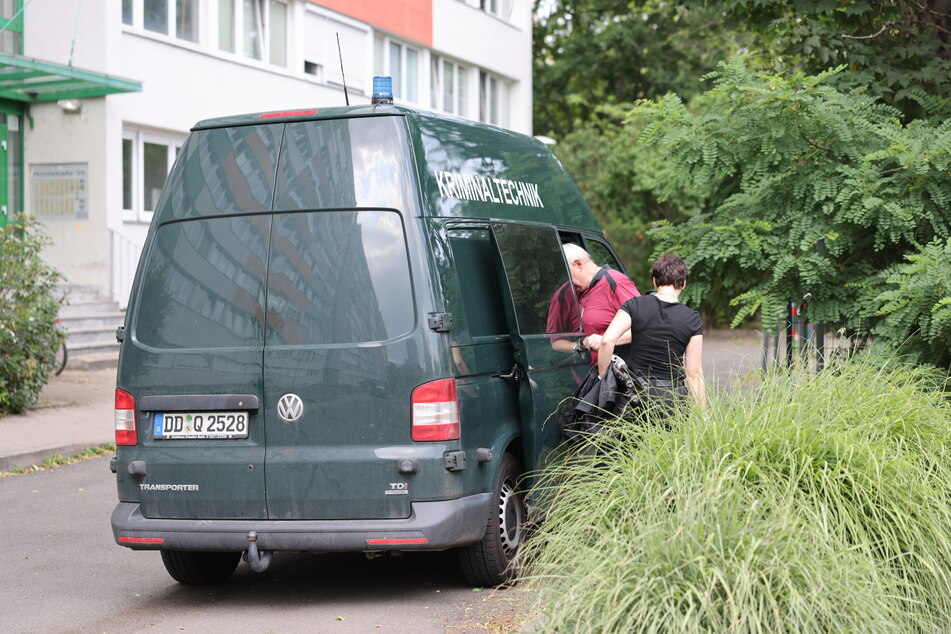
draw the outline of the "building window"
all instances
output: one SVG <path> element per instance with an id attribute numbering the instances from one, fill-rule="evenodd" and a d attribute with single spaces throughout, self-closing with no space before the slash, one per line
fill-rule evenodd
<path id="1" fill-rule="evenodd" d="M 169 14 L 169 4 L 167 0 L 144 0 L 143 7 L 144 11 L 143 15 L 144 29 L 158 33 L 168 34 Z"/>
<path id="2" fill-rule="evenodd" d="M 431 94 L 432 100 L 431 107 L 453 114 L 465 117 L 469 116 L 469 69 L 452 61 L 433 55 L 431 70 Z"/>
<path id="3" fill-rule="evenodd" d="M 485 72 L 480 72 L 480 80 L 479 121 L 506 127 L 510 126 L 510 87 L 509 82 Z"/>
<path id="4" fill-rule="evenodd" d="M 0 52 L 15 55 L 23 54 L 23 0 L 0 0 L 0 20 L 5 27 L 0 33 Z"/>
<path id="5" fill-rule="evenodd" d="M 511 17 L 512 7 L 512 0 L 480 0 L 480 8 L 484 11 L 497 17 L 509 21 Z"/>
<path id="6" fill-rule="evenodd" d="M 128 129 L 123 135 L 122 144 L 122 197 L 126 220 L 137 221 L 149 221 L 155 209 L 167 175 L 181 147 L 183 139 L 174 135 L 165 135 Z"/>
<path id="7" fill-rule="evenodd" d="M 389 75 L 393 81 L 393 90 L 395 99 L 410 103 L 419 103 L 419 63 L 420 55 L 419 51 L 405 44 L 377 34 L 374 41 L 374 75 Z"/>
<path id="8" fill-rule="evenodd" d="M 269 61 L 273 64 L 287 67 L 287 5 L 281 2 L 276 2 L 272 0 L 269 4 L 270 8 L 269 51 Z"/>
<path id="9" fill-rule="evenodd" d="M 320 81 L 339 86 L 343 86 L 345 78 L 348 90 L 354 90 L 366 93 L 367 83 L 370 73 L 370 65 L 367 46 L 369 42 L 370 32 L 367 26 L 342 16 L 326 14 L 310 8 L 305 12 L 302 31 L 303 65 L 304 73 L 313 76 Z M 341 56 L 345 72 L 341 73 Z"/>
<path id="10" fill-rule="evenodd" d="M 124 25 L 136 26 L 150 32 L 170 36 L 190 42 L 198 42 L 199 0 L 122 0 L 122 21 Z"/>
<path id="11" fill-rule="evenodd" d="M 287 67 L 287 58 L 288 8 L 287 3 L 280 0 L 219 0 L 219 49 L 226 52 L 237 53 L 245 57 Z"/>

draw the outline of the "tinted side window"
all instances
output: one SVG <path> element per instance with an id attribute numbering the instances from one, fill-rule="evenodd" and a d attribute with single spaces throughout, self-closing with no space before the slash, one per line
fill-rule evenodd
<path id="1" fill-rule="evenodd" d="M 492 228 L 502 259 L 511 294 L 519 331 L 522 335 L 573 331 L 578 328 L 548 326 L 562 321 L 558 313 L 562 311 L 575 321 L 579 313 L 573 289 L 570 285 L 566 263 L 559 238 L 553 228 L 529 225 L 493 224 Z"/>
<path id="2" fill-rule="evenodd" d="M 585 246 L 595 263 L 602 265 L 606 264 L 613 269 L 620 271 L 624 270 L 620 263 L 606 245 L 599 241 L 588 239 L 585 242 Z"/>
<path id="3" fill-rule="evenodd" d="M 390 117 L 310 121 L 287 124 L 277 183 L 275 210 L 303 210 L 362 207 L 413 210 L 415 175 L 410 155 L 403 117 Z"/>
<path id="4" fill-rule="evenodd" d="M 194 220 L 163 225 L 158 229 L 140 285 L 140 299 L 136 315 L 135 335 L 142 344 L 158 348 L 209 348 L 261 346 L 263 342 L 264 271 L 267 254 L 268 216 L 254 215 Z"/>
<path id="5" fill-rule="evenodd" d="M 192 133 L 182 149 L 182 156 L 169 176 L 165 194 L 155 210 L 162 221 L 201 216 L 262 212 L 270 210 L 279 148 L 283 129 L 283 124 L 262 125 L 202 130 Z"/>
<path id="6" fill-rule="evenodd" d="M 461 230 L 449 230 L 448 236 L 461 292 L 465 320 L 468 325 L 469 333 L 472 337 L 508 334 L 508 331 L 496 267 L 496 257 L 493 250 L 488 230 L 473 229 Z"/>
<path id="7" fill-rule="evenodd" d="M 414 328 L 416 319 L 403 226 L 399 214 L 384 210 L 275 214 L 268 276 L 267 345 L 293 344 L 341 344 L 384 341 L 407 333 Z"/>

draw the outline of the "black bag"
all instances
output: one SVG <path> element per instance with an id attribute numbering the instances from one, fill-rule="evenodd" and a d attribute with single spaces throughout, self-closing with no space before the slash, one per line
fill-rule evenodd
<path id="1" fill-rule="evenodd" d="M 623 360 L 615 355 L 604 377 L 599 380 L 597 366 L 592 366 L 585 378 L 573 396 L 568 399 L 562 410 L 563 435 L 568 441 L 576 442 L 587 436 L 604 431 L 604 422 L 620 417 L 627 417 L 639 404 L 643 393 L 650 385 L 646 378 L 638 372 L 631 372 Z"/>

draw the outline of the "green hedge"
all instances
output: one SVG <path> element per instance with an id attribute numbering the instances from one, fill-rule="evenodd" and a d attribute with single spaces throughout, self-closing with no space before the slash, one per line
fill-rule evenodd
<path id="1" fill-rule="evenodd" d="M 35 402 L 52 372 L 52 364 L 56 350 L 64 342 L 64 335 L 56 324 L 61 299 L 58 295 L 56 286 L 63 277 L 41 259 L 40 252 L 49 241 L 39 224 L 33 221 L 17 224 L 10 224 L 0 230 L 0 413 L 18 413 Z"/>
<path id="2" fill-rule="evenodd" d="M 607 456 L 571 459 L 547 472 L 541 498 L 548 500 L 547 518 L 529 543 L 526 575 L 541 597 L 539 624 L 546 631 L 585 632 L 829 632 L 944 631 L 951 622 L 951 421 L 944 378 L 925 369 L 858 359 L 815 376 L 800 374 L 769 376 L 761 385 L 726 396 L 713 394 L 708 411 L 691 410 L 675 419 L 671 428 L 617 423 L 618 437 L 601 441 Z"/>

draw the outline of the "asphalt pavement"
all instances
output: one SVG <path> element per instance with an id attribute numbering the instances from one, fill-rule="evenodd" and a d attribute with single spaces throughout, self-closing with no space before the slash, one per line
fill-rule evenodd
<path id="1" fill-rule="evenodd" d="M 0 472 L 37 465 L 56 455 L 68 457 L 87 448 L 114 442 L 114 414 L 115 368 L 94 370 L 67 370 L 46 384 L 36 405 L 20 415 L 0 416 Z M 751 371 L 760 368 L 762 335 L 751 331 L 711 331 L 705 336 L 703 362 L 705 374 L 711 389 L 727 389 L 741 381 Z"/>

